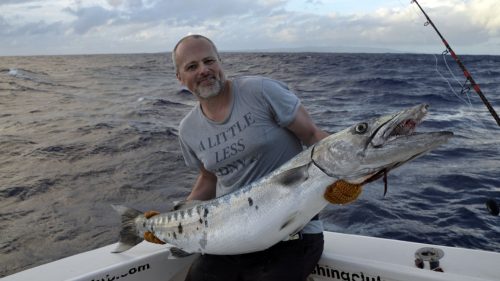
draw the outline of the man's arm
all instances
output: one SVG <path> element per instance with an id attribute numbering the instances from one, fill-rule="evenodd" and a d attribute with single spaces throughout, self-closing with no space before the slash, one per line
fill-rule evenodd
<path id="1" fill-rule="evenodd" d="M 294 120 L 286 127 L 291 131 L 301 140 L 303 144 L 309 146 L 328 136 L 329 134 L 321 130 L 317 127 L 308 113 L 304 107 L 301 104 Z"/>
<path id="2" fill-rule="evenodd" d="M 208 171 L 203 167 L 200 168 L 200 173 L 197 179 L 191 192 L 187 198 L 187 200 L 207 200 L 215 198 L 216 192 L 216 186 L 217 180 L 216 176 L 212 173 Z"/>

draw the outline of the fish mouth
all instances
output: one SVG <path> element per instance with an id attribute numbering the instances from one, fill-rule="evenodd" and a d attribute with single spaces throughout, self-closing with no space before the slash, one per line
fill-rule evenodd
<path id="1" fill-rule="evenodd" d="M 388 172 L 418 157 L 441 144 L 446 142 L 454 133 L 448 131 L 430 132 L 416 132 L 416 129 L 422 122 L 429 110 L 429 105 L 422 104 L 403 111 L 394 115 L 380 125 L 376 131 L 372 134 L 371 139 L 368 145 L 375 150 L 379 149 L 392 157 L 388 157 L 389 161 L 365 179 L 362 184 L 372 182 L 383 177 L 385 185 L 384 196 L 387 190 L 387 176 Z M 382 157 L 383 153 L 378 156 Z"/>
<path id="2" fill-rule="evenodd" d="M 339 135 L 335 134 L 316 144 L 311 151 L 313 163 L 329 177 L 342 179 L 351 184 L 364 184 L 386 176 L 389 171 L 413 159 L 418 157 L 444 143 L 454 134 L 447 131 L 418 133 L 414 132 L 427 113 L 429 106 L 425 104 L 421 104 L 394 114 L 375 118 L 370 121 L 361 123 L 348 128 Z"/>
<path id="3" fill-rule="evenodd" d="M 429 105 L 423 104 L 398 113 L 388 120 L 381 125 L 374 133 L 371 138 L 370 144 L 376 148 L 386 145 L 391 142 L 399 138 L 404 137 L 415 134 L 416 127 L 420 124 L 428 112 Z"/>

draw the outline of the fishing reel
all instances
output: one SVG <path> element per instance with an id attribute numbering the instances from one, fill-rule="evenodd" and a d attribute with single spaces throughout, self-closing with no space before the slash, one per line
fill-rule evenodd
<path id="1" fill-rule="evenodd" d="M 429 262 L 429 269 L 433 271 L 440 272 L 444 272 L 442 268 L 441 269 L 439 261 L 444 255 L 444 251 L 438 248 L 430 247 L 419 248 L 415 253 L 415 264 L 417 268 L 423 269 L 425 266 L 425 262 Z"/>

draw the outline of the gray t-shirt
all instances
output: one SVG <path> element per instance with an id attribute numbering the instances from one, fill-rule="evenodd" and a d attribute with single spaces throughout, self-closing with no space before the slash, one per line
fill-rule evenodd
<path id="1" fill-rule="evenodd" d="M 302 151 L 302 145 L 299 139 L 290 131 L 286 127 L 294 120 L 301 101 L 281 82 L 261 77 L 246 76 L 232 79 L 232 105 L 228 117 L 223 122 L 215 122 L 205 117 L 199 105 L 195 106 L 191 111 L 180 123 L 180 142 L 183 155 L 186 163 L 189 167 L 196 168 L 203 167 L 217 176 L 216 197 L 224 195 L 253 182 L 271 172 Z"/>

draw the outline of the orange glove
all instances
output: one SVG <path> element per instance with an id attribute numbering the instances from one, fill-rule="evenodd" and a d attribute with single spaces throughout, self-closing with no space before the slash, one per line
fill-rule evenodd
<path id="1" fill-rule="evenodd" d="M 356 200 L 362 191 L 362 184 L 352 184 L 347 182 L 343 180 L 339 180 L 328 186 L 325 192 L 324 197 L 326 200 L 333 204 L 345 204 L 350 203 Z"/>
<path id="2" fill-rule="evenodd" d="M 144 239 L 149 242 L 159 244 L 166 244 L 155 236 L 152 232 L 148 231 L 147 230 L 144 234 Z M 144 216 L 148 219 L 156 215 L 160 214 L 160 212 L 154 211 L 148 211 L 144 213 Z"/>

